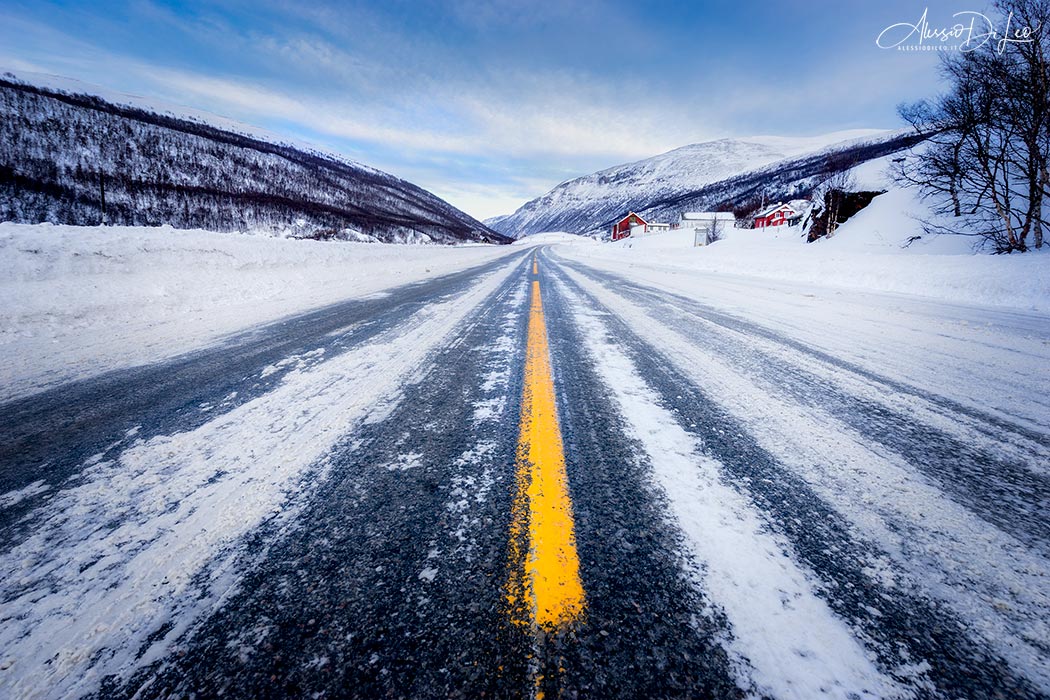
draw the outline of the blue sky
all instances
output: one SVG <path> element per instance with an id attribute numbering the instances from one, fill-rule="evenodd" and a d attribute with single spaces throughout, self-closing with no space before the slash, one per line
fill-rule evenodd
<path id="1" fill-rule="evenodd" d="M 701 140 L 758 134 L 811 135 L 852 128 L 897 128 L 896 103 L 933 94 L 938 88 L 935 55 L 880 50 L 873 40 L 886 25 L 917 20 L 925 7 L 943 16 L 964 9 L 982 10 L 981 3 L 884 0 L 877 2 L 634 2 L 567 0 L 561 2 L 471 1 L 312 2 L 308 0 L 220 0 L 212 2 L 61 2 L 0 0 L 0 70 L 49 72 L 122 91 L 201 109 L 318 145 L 416 182 L 479 218 L 507 212 L 569 178 Z"/>

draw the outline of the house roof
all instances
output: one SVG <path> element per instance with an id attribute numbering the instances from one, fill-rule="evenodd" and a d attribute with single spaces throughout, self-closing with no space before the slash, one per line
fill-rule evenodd
<path id="1" fill-rule="evenodd" d="M 735 215 L 731 212 L 684 212 L 680 215 L 682 220 L 735 220 Z"/>
<path id="2" fill-rule="evenodd" d="M 764 218 L 777 211 L 783 209 L 788 209 L 793 212 L 796 211 L 790 204 L 782 203 L 778 203 L 761 211 L 755 215 L 755 218 Z"/>
<path id="3" fill-rule="evenodd" d="M 648 223 L 643 217 L 632 211 L 629 211 L 628 214 L 621 218 L 617 223 L 621 223 L 633 216 L 643 223 Z"/>

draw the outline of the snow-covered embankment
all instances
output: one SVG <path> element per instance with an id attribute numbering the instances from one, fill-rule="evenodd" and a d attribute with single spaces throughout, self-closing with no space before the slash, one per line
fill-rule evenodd
<path id="1" fill-rule="evenodd" d="M 9 360 L 0 369 L 0 400 L 7 400 L 64 382 L 104 371 L 152 362 L 204 346 L 236 331 L 310 309 L 464 269 L 512 252 L 505 247 L 480 245 L 450 247 L 316 242 L 174 229 L 167 227 L 80 227 L 2 223 L 0 227 L 0 349 Z"/>

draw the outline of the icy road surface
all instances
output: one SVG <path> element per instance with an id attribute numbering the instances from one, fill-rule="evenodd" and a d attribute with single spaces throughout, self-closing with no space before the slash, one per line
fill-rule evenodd
<path id="1" fill-rule="evenodd" d="M 0 406 L 0 698 L 351 697 L 1039 698 L 1050 695 L 1050 317 L 713 275 L 674 275 L 658 268 L 588 259 L 583 248 L 517 249 L 478 267 L 263 326 L 175 360 L 82 380 Z"/>

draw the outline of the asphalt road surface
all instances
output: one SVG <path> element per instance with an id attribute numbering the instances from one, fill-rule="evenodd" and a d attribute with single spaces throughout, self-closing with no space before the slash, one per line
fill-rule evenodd
<path id="1" fill-rule="evenodd" d="M 986 406 L 960 395 L 997 386 L 995 372 L 1046 372 L 1050 330 L 1045 318 L 867 295 L 826 302 L 828 342 L 813 333 L 814 303 L 788 300 L 779 318 L 757 317 L 726 298 L 772 293 L 745 280 L 710 280 L 710 293 L 686 293 L 623 270 L 613 272 L 546 248 L 520 249 L 484 266 L 252 329 L 217 346 L 157 365 L 120 371 L 0 405 L 0 696 L 7 698 L 445 698 L 1050 698 L 1050 435 L 1045 396 L 1027 396 L 1024 379 L 999 389 L 1029 414 L 1013 415 L 989 394 Z M 1010 347 L 1009 367 L 988 368 L 989 336 Z M 939 371 L 940 355 L 954 356 L 953 370 Z M 837 352 L 852 341 L 866 352 Z"/>

